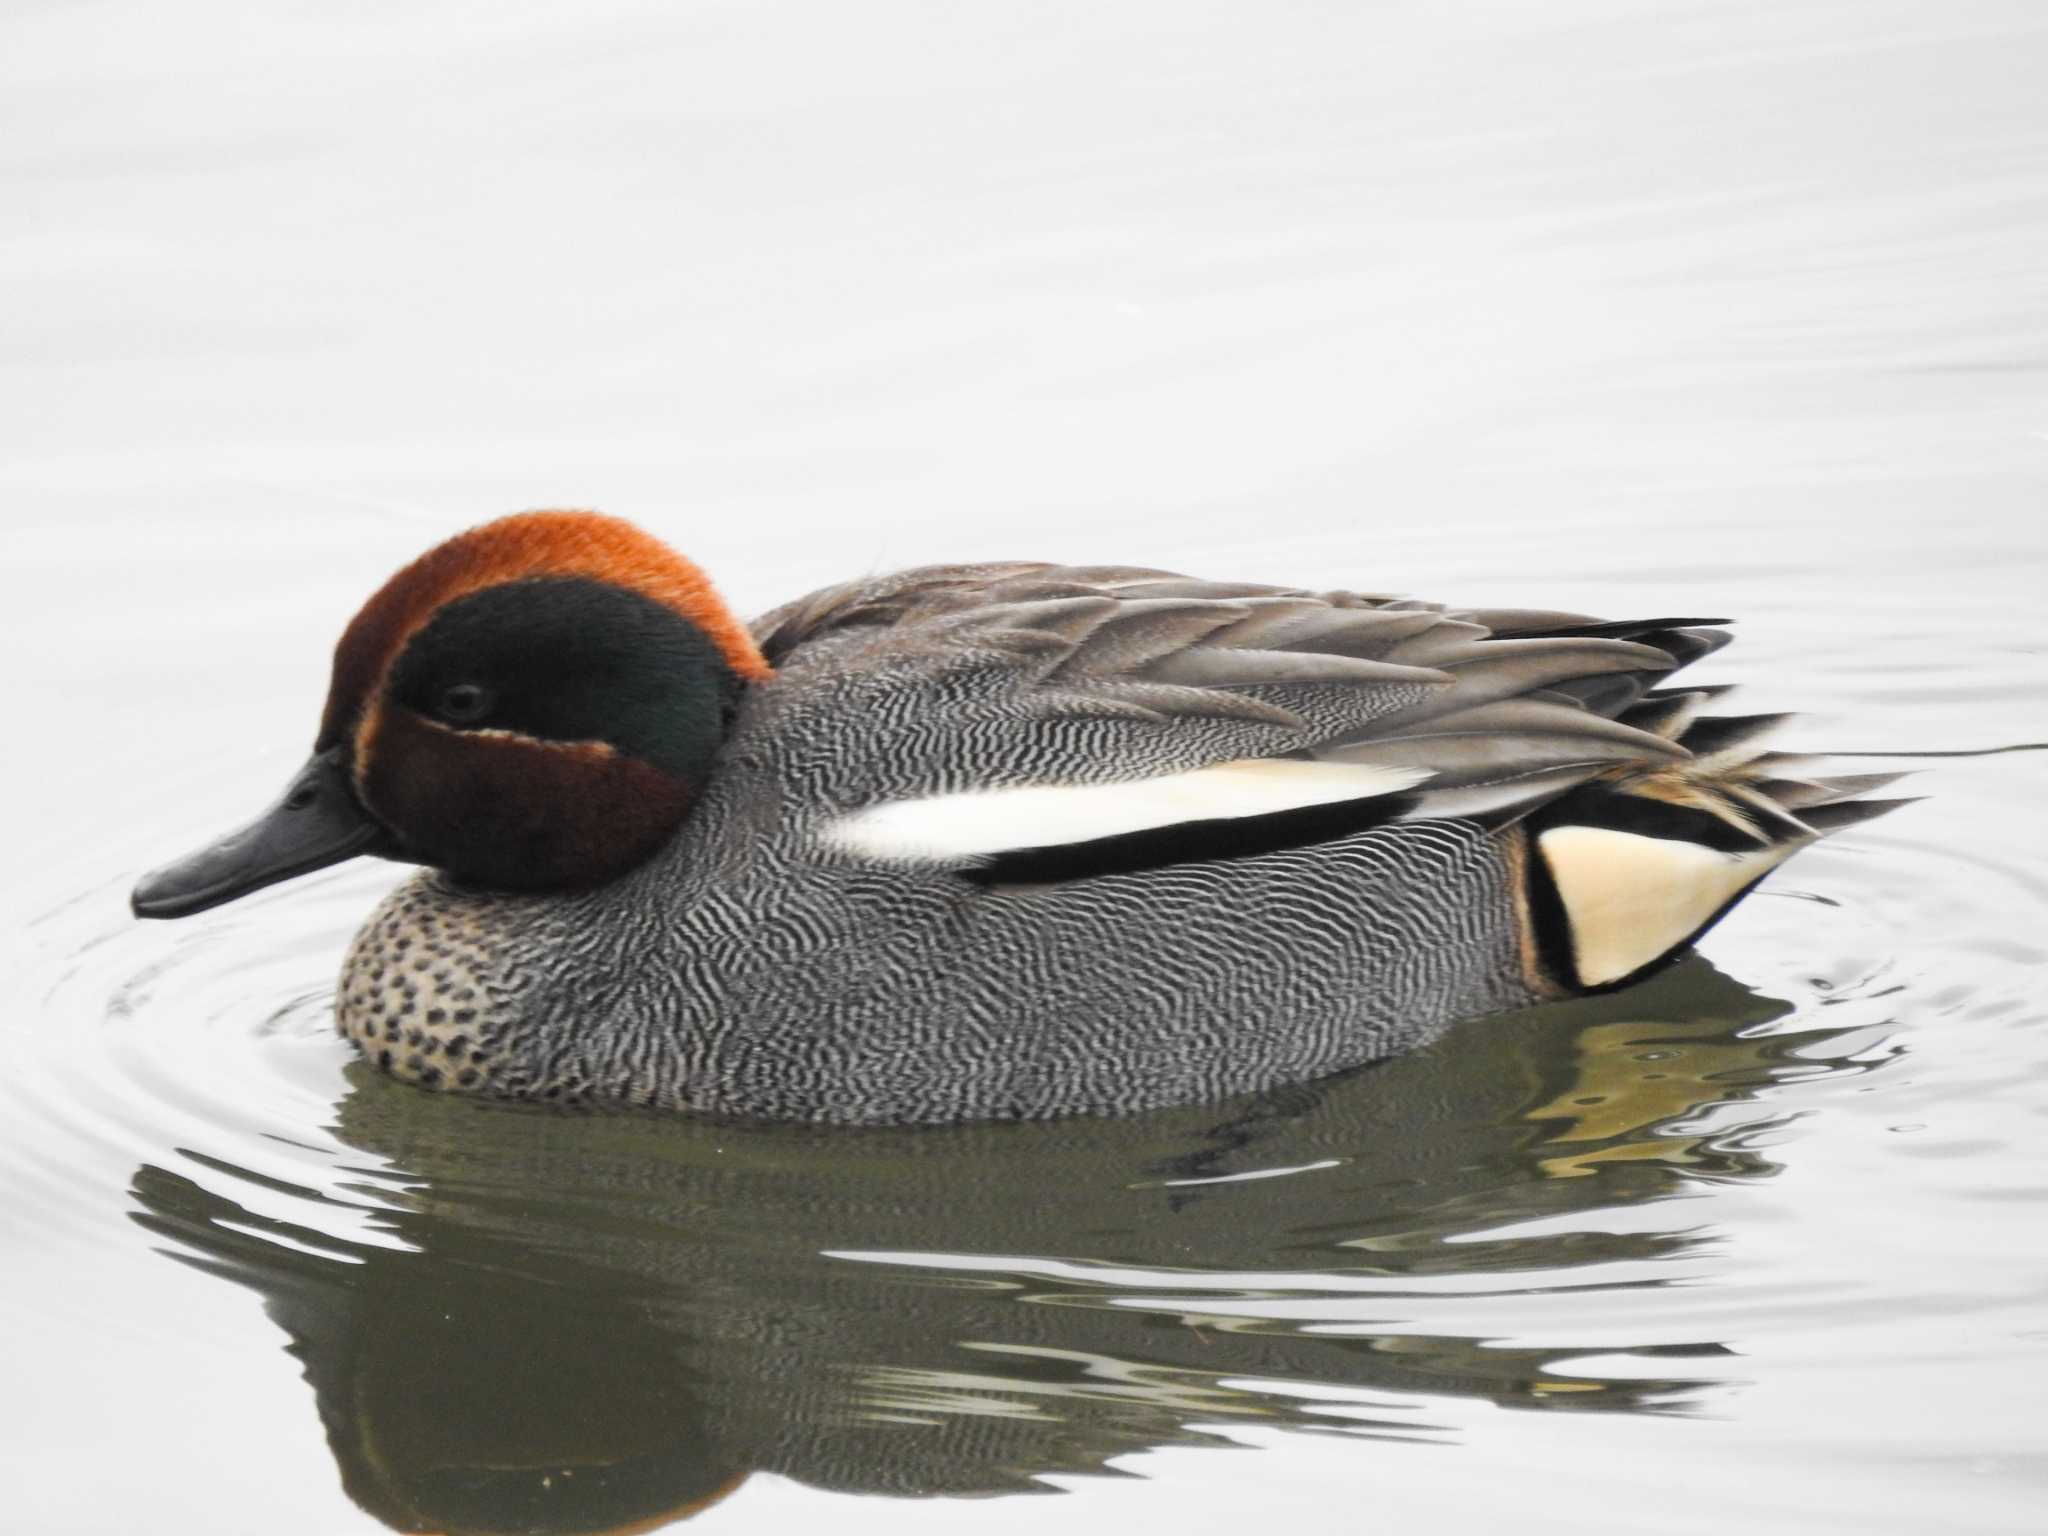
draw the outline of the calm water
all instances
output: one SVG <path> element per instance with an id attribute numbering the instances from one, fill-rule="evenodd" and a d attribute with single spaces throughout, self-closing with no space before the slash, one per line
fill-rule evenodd
<path id="1" fill-rule="evenodd" d="M 1134 560 L 1200 572 L 1605 611 L 1733 613 L 1740 643 L 1704 667 L 1756 709 L 1801 708 L 1795 747 L 1956 752 L 2048 742 L 2048 19 L 2034 2 L 1503 5 L 421 5 L 365 11 L 112 3 L 17 5 L 0 25 L 0 275 L 9 297 L 0 380 L 0 617 L 10 662 L 0 1135 L 6 1528 L 27 1531 L 589 1531 L 670 1513 L 708 1531 L 1115 1530 L 2038 1531 L 2048 1519 L 2048 756 L 1929 758 L 1919 805 L 1800 857 L 1678 970 L 1623 996 L 1461 1026 L 1414 1056 L 1300 1092 L 1134 1120 L 886 1135 L 532 1112 L 433 1098 L 362 1074 L 328 1026 L 340 949 L 393 871 L 347 868 L 175 926 L 128 919 L 132 878 L 262 804 L 305 750 L 339 626 L 390 568 L 454 527 L 523 505 L 592 504 L 642 519 L 704 562 L 748 611 L 860 569 L 981 555 Z"/>

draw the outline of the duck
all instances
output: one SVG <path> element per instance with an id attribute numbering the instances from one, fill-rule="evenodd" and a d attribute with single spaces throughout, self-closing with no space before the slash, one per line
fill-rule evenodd
<path id="1" fill-rule="evenodd" d="M 1671 963 L 1794 852 L 1906 802 L 1872 797 L 1896 775 L 1836 774 L 1766 743 L 1785 717 L 1714 713 L 1726 689 L 1670 681 L 1731 638 L 1722 618 L 1611 620 L 1554 610 L 1459 607 L 1400 596 L 1199 579 L 1144 567 L 1018 561 L 929 566 L 847 580 L 741 623 L 698 567 L 633 523 L 585 510 L 507 516 L 455 535 L 396 572 L 343 629 L 310 759 L 253 823 L 140 879 L 131 899 L 137 917 L 179 918 L 361 855 L 421 865 L 372 912 L 348 948 L 335 993 L 335 1026 L 376 1070 L 425 1089 L 558 1104 L 627 1105 L 745 1119 L 904 1125 L 1129 1113 L 1258 1093 L 1366 1066 L 1475 1020 L 1628 985 Z"/>

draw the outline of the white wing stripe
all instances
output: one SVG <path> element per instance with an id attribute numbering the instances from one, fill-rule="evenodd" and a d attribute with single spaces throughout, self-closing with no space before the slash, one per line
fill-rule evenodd
<path id="1" fill-rule="evenodd" d="M 1031 785 L 941 795 L 882 804 L 840 818 L 825 828 L 825 840 L 846 851 L 874 859 L 914 862 L 948 862 L 1020 849 L 1075 843 L 1188 822 L 1253 816 L 1396 793 L 1429 779 L 1429 770 L 1284 759 L 1246 759 L 1144 780 L 1096 785 Z"/>

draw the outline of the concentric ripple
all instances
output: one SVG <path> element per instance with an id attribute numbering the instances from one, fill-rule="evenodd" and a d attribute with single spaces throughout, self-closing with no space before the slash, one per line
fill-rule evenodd
<path id="1" fill-rule="evenodd" d="M 127 1180 L 137 1164 L 169 1155 L 230 1166 L 252 1185 L 237 1198 L 281 1201 L 294 1220 L 354 1239 L 376 1241 L 375 1206 L 340 1190 L 372 1171 L 328 1131 L 349 1053 L 333 1029 L 331 976 L 358 914 L 391 875 L 369 869 L 318 876 L 183 926 L 139 923 L 127 911 L 128 876 L 105 880 L 25 925 L 22 939 L 33 1005 L 15 1020 L 11 1044 L 20 1092 L 12 1130 L 30 1168 L 14 1192 L 47 1219 L 69 1219 L 77 1229 L 99 1229 L 107 1212 L 104 1199 L 81 1206 L 81 1189 Z"/>

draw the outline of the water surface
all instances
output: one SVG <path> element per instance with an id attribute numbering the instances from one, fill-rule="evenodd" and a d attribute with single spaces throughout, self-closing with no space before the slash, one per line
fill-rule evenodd
<path id="1" fill-rule="evenodd" d="M 1204 573 L 1614 613 L 1732 613 L 1740 643 L 1700 669 L 1755 709 L 1801 709 L 1794 747 L 1965 752 L 2047 742 L 2048 22 L 2012 3 L 1225 6 L 424 5 L 365 16 L 111 2 L 22 8 L 1 25 L 0 268 L 12 299 L 0 383 L 11 830 L 0 930 L 10 995 L 0 1119 L 10 1529 L 587 1531 L 669 1516 L 706 1530 L 1062 1528 L 2032 1531 L 2048 1498 L 2047 798 L 2038 754 L 1926 759 L 1921 804 L 1800 856 L 1677 970 L 1620 996 L 1461 1025 L 1410 1058 L 1296 1092 L 1121 1121 L 848 1134 L 437 1100 L 361 1072 L 328 1022 L 341 946 L 393 872 L 345 868 L 174 926 L 128 919 L 133 876 L 261 805 L 304 753 L 339 627 L 389 569 L 456 526 L 523 505 L 595 504 L 642 520 L 706 564 L 745 611 L 864 569 L 981 556 L 1140 561 Z"/>

